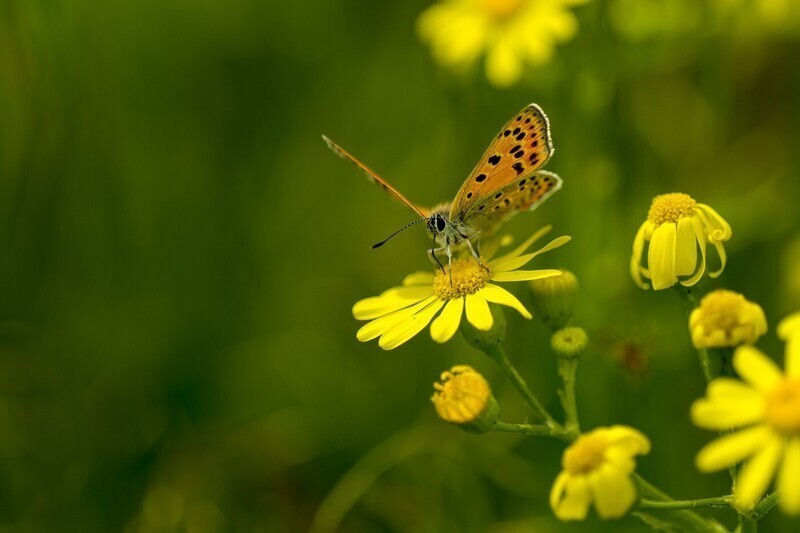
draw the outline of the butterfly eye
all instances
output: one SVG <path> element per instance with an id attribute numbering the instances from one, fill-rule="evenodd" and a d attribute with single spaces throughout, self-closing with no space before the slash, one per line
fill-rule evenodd
<path id="1" fill-rule="evenodd" d="M 441 232 L 445 229 L 446 225 L 446 223 L 444 219 L 441 215 L 437 215 L 435 222 L 437 231 Z"/>

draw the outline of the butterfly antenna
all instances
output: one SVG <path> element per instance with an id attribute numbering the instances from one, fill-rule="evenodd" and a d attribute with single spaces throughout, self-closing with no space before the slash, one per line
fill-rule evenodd
<path id="1" fill-rule="evenodd" d="M 392 238 L 401 232 L 409 227 L 414 225 L 420 222 L 427 220 L 427 218 L 424 218 L 417 220 L 410 223 L 397 230 L 384 240 L 371 246 L 371 248 L 374 249 L 378 248 L 383 245 L 387 242 Z"/>

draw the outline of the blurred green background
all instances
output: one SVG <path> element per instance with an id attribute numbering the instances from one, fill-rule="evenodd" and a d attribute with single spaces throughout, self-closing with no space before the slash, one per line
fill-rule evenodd
<path id="1" fill-rule="evenodd" d="M 714 436 L 691 426 L 687 409 L 704 389 L 676 296 L 637 290 L 627 273 L 631 241 L 655 194 L 681 190 L 715 207 L 733 226 L 729 268 L 704 288 L 734 288 L 764 307 L 771 327 L 800 304 L 800 15 L 790 1 L 612 0 L 575 7 L 580 31 L 546 65 L 526 71 L 519 85 L 500 91 L 487 83 L 480 68 L 456 75 L 439 68 L 414 32 L 415 20 L 430 2 L 199 0 L 160 1 L 6 0 L 0 4 L 0 531 L 307 531 L 541 531 L 639 531 L 638 520 L 561 524 L 550 513 L 546 496 L 559 468 L 561 443 L 506 434 L 473 437 L 438 421 L 430 404 L 431 383 L 452 364 L 471 364 L 489 378 L 507 421 L 524 421 L 526 410 L 487 358 L 458 338 L 440 347 L 424 333 L 392 353 L 355 340 L 354 301 L 379 293 L 415 270 L 428 268 L 425 233 L 417 227 L 376 252 L 368 247 L 411 219 L 354 170 L 327 150 L 319 135 L 325 132 L 389 179 L 417 203 L 430 204 L 450 199 L 502 123 L 526 103 L 537 101 L 550 116 L 556 152 L 547 167 L 565 180 L 564 189 L 534 213 L 519 216 L 505 228 L 519 239 L 547 222 L 575 240 L 538 261 L 540 267 L 569 267 L 582 281 L 577 323 L 586 327 L 594 341 L 579 370 L 579 408 L 584 428 L 623 422 L 641 429 L 655 445 L 638 470 L 679 498 L 709 497 L 727 491 L 727 475 L 700 475 L 693 466 L 694 453 Z M 558 413 L 555 365 L 544 326 L 509 313 L 509 354 L 546 405 Z M 776 512 L 763 522 L 763 532 L 800 528 Z M 772 331 L 759 343 L 780 361 L 783 352 Z M 732 512 L 713 513 L 730 526 Z"/>

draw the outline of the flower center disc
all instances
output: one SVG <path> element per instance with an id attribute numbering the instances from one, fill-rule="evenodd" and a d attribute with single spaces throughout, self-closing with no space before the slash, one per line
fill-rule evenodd
<path id="1" fill-rule="evenodd" d="M 480 5 L 495 19 L 504 19 L 509 17 L 519 10 L 524 1 L 525 0 L 478 0 Z"/>
<path id="2" fill-rule="evenodd" d="M 732 331 L 740 324 L 740 317 L 745 313 L 746 301 L 742 295 L 724 290 L 717 290 L 705 297 L 701 303 L 701 321 L 706 332 L 721 330 L 725 332 L 729 336 Z"/>
<path id="3" fill-rule="evenodd" d="M 786 433 L 793 434 L 800 433 L 800 379 L 795 378 L 784 381 L 773 390 L 768 397 L 767 401 L 766 418 L 769 424 L 778 430 Z"/>
<path id="4" fill-rule="evenodd" d="M 585 435 L 578 438 L 575 443 L 565 452 L 563 463 L 564 468 L 569 472 L 573 474 L 582 474 L 590 472 L 596 469 L 604 462 L 607 445 L 606 439 L 600 435 Z"/>
<path id="5" fill-rule="evenodd" d="M 491 272 L 488 272 L 478 264 L 474 258 L 463 258 L 452 261 L 452 286 L 450 275 L 440 270 L 436 272 L 433 285 L 434 294 L 441 299 L 448 300 L 474 293 L 483 288 L 491 276 Z"/>
<path id="6" fill-rule="evenodd" d="M 657 196 L 653 200 L 648 215 L 648 219 L 657 226 L 668 222 L 677 223 L 680 218 L 691 217 L 694 213 L 696 202 L 691 196 L 683 193 L 669 193 Z"/>

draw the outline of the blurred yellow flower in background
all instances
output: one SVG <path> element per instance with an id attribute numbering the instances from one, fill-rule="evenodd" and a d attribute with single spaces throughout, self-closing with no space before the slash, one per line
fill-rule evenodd
<path id="1" fill-rule="evenodd" d="M 717 378 L 709 383 L 706 396 L 692 404 L 691 415 L 695 424 L 705 429 L 726 431 L 732 428 L 744 428 L 736 432 L 719 438 L 702 448 L 696 458 L 696 465 L 702 472 L 713 472 L 727 468 L 747 459 L 737 478 L 734 490 L 735 504 L 742 509 L 749 509 L 764 495 L 777 469 L 779 488 L 781 492 L 780 506 L 787 514 L 800 514 L 800 341 L 787 344 L 784 373 L 764 354 L 751 346 L 742 346 L 736 350 L 732 364 L 744 382 L 727 377 Z"/>
<path id="2" fill-rule="evenodd" d="M 466 365 L 453 366 L 450 371 L 443 372 L 440 377 L 440 382 L 434 383 L 435 392 L 431 399 L 440 418 L 467 431 L 475 433 L 485 433 L 492 430 L 499 417 L 499 407 L 485 378 L 471 367 Z"/>
<path id="3" fill-rule="evenodd" d="M 709 277 L 717 277 L 724 269 L 727 260 L 723 243 L 732 237 L 731 226 L 710 206 L 697 202 L 685 193 L 670 193 L 657 196 L 653 199 L 646 221 L 640 226 L 634 240 L 630 268 L 633 279 L 643 289 L 649 288 L 642 278 L 649 278 L 655 291 L 671 287 L 680 281 L 683 286 L 691 286 L 697 283 L 706 271 L 706 249 L 708 244 L 714 245 L 722 263 L 719 269 L 709 273 Z M 646 266 L 642 265 L 645 243 L 649 243 L 646 258 Z M 698 263 L 698 247 L 700 252 L 700 258 Z"/>
<path id="4" fill-rule="evenodd" d="M 563 470 L 557 477 L 551 490 L 550 503 L 555 514 L 561 520 L 583 520 L 587 515 L 589 506 L 593 503 L 600 518 L 615 518 L 623 516 L 637 499 L 637 492 L 631 477 L 636 465 L 633 456 L 650 452 L 650 442 L 640 431 L 627 426 L 617 425 L 599 428 L 578 437 L 565 451 L 562 458 Z"/>
<path id="5" fill-rule="evenodd" d="M 435 60 L 448 67 L 466 69 L 471 67 L 485 51 L 486 56 L 485 67 L 486 76 L 490 83 L 499 87 L 506 87 L 518 82 L 526 65 L 542 65 L 551 59 L 556 45 L 570 40 L 577 33 L 578 21 L 569 7 L 585 3 L 589 0 L 444 0 L 425 10 L 419 17 L 417 25 L 420 38 L 430 45 Z"/>
<path id="6" fill-rule="evenodd" d="M 689 325 L 693 344 L 697 348 L 713 348 L 732 347 L 744 344 L 754 344 L 767 330 L 766 318 L 762 309 L 758 304 L 748 301 L 741 294 L 723 289 L 719 289 L 708 294 L 701 300 L 700 305 L 692 311 L 689 320 Z"/>
<path id="7" fill-rule="evenodd" d="M 490 330 L 494 322 L 488 303 L 501 304 L 515 309 L 526 318 L 532 318 L 530 314 L 514 295 L 492 282 L 526 281 L 561 275 L 561 271 L 553 269 L 539 270 L 518 270 L 538 255 L 566 244 L 571 238 L 567 236 L 558 237 L 534 253 L 525 253 L 532 244 L 552 228 L 547 225 L 511 252 L 485 262 L 488 271 L 481 267 L 473 257 L 452 260 L 452 271 L 419 272 L 406 276 L 402 286 L 390 289 L 378 296 L 359 301 L 353 307 L 353 315 L 358 320 L 371 320 L 357 332 L 358 341 L 365 342 L 379 337 L 379 347 L 390 350 L 408 341 L 433 321 L 430 330 L 433 340 L 440 343 L 448 341 L 458 330 L 464 311 L 470 324 L 482 331 Z"/>

